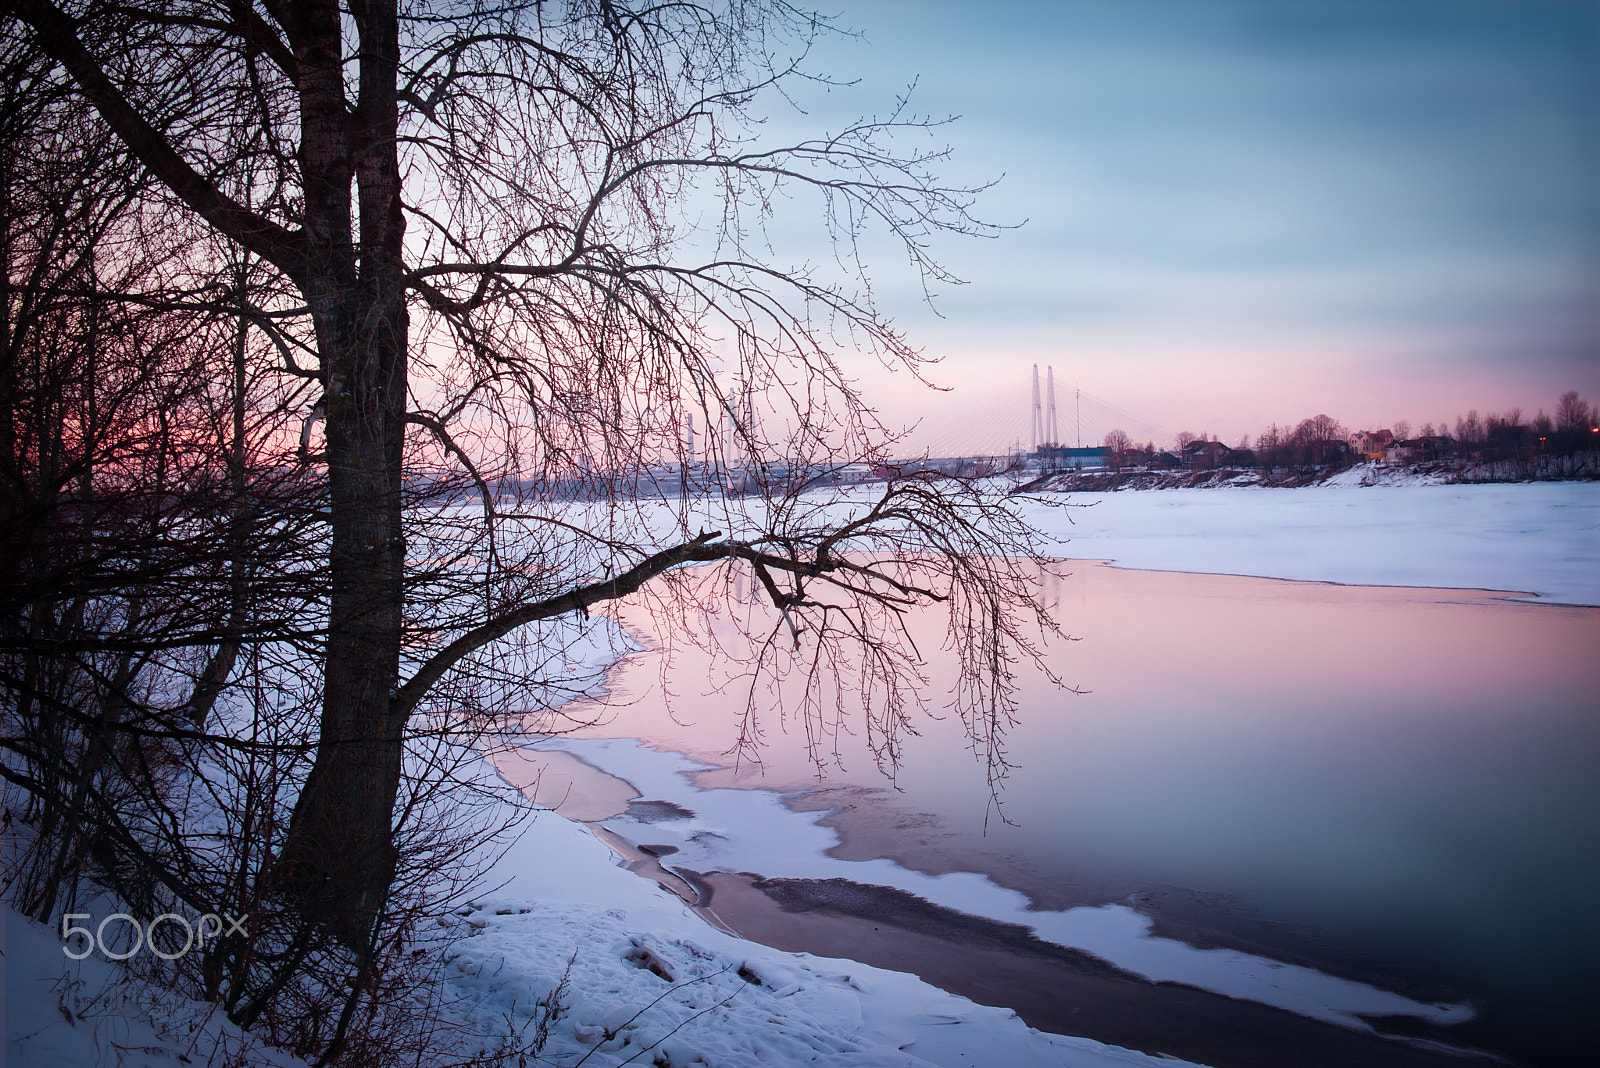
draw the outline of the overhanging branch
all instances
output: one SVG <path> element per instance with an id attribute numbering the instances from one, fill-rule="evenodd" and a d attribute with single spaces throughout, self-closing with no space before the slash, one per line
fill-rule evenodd
<path id="1" fill-rule="evenodd" d="M 622 597 L 637 591 L 646 581 L 684 563 L 716 559 L 729 554 L 724 547 L 710 545 L 722 532 L 703 532 L 694 539 L 659 552 L 613 578 L 574 589 L 558 596 L 518 607 L 466 632 L 424 663 L 414 676 L 398 689 L 390 709 L 401 720 L 408 716 L 431 687 L 462 659 L 488 644 L 529 623 L 587 609 L 592 605 Z"/>

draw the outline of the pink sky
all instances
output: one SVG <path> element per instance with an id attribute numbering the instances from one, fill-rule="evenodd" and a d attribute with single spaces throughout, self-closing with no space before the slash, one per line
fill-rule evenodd
<path id="1" fill-rule="evenodd" d="M 933 413 L 947 426 L 1017 391 L 1016 437 L 1027 438 L 1027 380 L 1034 363 L 1156 426 L 1237 438 L 1325 412 L 1354 430 L 1454 420 L 1468 411 L 1550 410 L 1568 388 L 1600 402 L 1600 5 L 1532 2 L 1292 4 L 1271 0 L 1217 0 L 1211 3 L 916 4 L 857 0 L 844 6 L 842 21 L 865 35 L 818 50 L 816 64 L 861 83 L 808 101 L 805 122 L 824 128 L 882 106 L 915 78 L 914 108 L 962 118 L 940 132 L 954 152 L 943 173 L 960 184 L 1003 179 L 976 202 L 981 218 L 1021 226 L 993 240 L 937 238 L 934 251 L 970 284 L 938 293 L 938 316 L 925 309 L 896 249 L 865 245 L 880 304 L 942 365 L 932 373 L 955 394 L 934 396 L 863 366 L 861 378 L 885 415 L 903 421 Z"/>

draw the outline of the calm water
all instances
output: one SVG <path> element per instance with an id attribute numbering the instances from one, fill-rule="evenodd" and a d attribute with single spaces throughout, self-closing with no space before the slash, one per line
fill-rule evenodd
<path id="1" fill-rule="evenodd" d="M 1051 646 L 1050 665 L 1082 694 L 1059 691 L 1037 673 L 1021 673 L 1019 722 L 1007 737 L 1015 767 L 1002 794 L 1009 825 L 992 817 L 984 770 L 965 748 L 959 721 L 922 719 L 890 787 L 857 734 L 829 738 L 825 787 L 862 805 L 860 787 L 882 789 L 849 817 L 857 848 L 920 866 L 990 871 L 1044 904 L 1192 891 L 1186 907 L 1291 951 L 1422 988 L 1452 990 L 1479 1003 L 1483 1016 L 1462 1035 L 1548 1064 L 1574 1059 L 1589 1040 L 1587 1014 L 1600 999 L 1593 973 L 1600 938 L 1600 610 L 1510 602 L 1479 593 L 1338 586 L 1125 570 L 1074 561 L 1042 577 L 1072 641 Z M 587 734 L 638 737 L 713 761 L 733 746 L 751 684 L 740 676 L 743 626 L 771 624 L 743 576 L 731 576 L 732 612 L 691 586 L 667 616 L 631 607 L 626 622 L 672 652 L 635 656 L 613 674 L 612 722 Z M 793 696 L 759 685 L 753 698 L 767 742 L 762 765 L 708 774 L 707 782 L 790 789 L 817 785 L 800 719 L 775 710 Z M 949 682 L 949 656 L 937 655 L 944 619 L 929 611 L 913 627 L 930 664 L 927 691 L 936 709 Z"/>

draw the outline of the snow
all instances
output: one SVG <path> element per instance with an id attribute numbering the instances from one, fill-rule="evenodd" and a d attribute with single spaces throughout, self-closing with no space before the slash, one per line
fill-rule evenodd
<path id="1" fill-rule="evenodd" d="M 103 1068 L 169 1068 L 183 1064 L 236 1064 L 277 1068 L 307 1068 L 304 1061 L 262 1044 L 230 1023 L 218 1007 L 182 998 L 151 984 L 129 979 L 122 967 L 93 956 L 75 961 L 65 955 L 58 934 L 6 907 L 0 971 L 4 992 L 0 1010 L 5 1026 L 5 1044 L 0 1062 L 12 1068 Z"/>
<path id="2" fill-rule="evenodd" d="M 1045 493 L 1019 500 L 1022 514 L 1046 534 L 1041 551 L 1071 559 L 1109 560 L 1124 568 L 1210 573 L 1348 584 L 1494 590 L 1531 595 L 1554 603 L 1600 605 L 1600 481 L 1444 484 L 1435 476 L 1365 465 L 1350 468 L 1317 485 L 1293 488 L 1246 485 L 1091 493 Z M 640 519 L 663 542 L 677 529 L 721 530 L 733 537 L 753 532 L 762 521 L 758 499 L 694 501 L 687 509 L 665 504 Z M 817 513 L 837 521 L 879 497 L 882 485 L 866 484 L 841 490 L 838 502 Z"/>
<path id="3" fill-rule="evenodd" d="M 1068 558 L 1107 560 L 1126 568 L 1214 573 L 1349 584 L 1498 590 L 1529 594 L 1554 603 L 1600 605 L 1600 481 L 1470 485 L 1361 485 L 1350 483 L 1298 488 L 1225 487 L 1063 495 L 1067 509 L 1030 504 L 1027 514 L 1052 537 L 1045 550 Z"/>
<path id="4" fill-rule="evenodd" d="M 1180 1066 L 1187 1063 L 1033 1030 L 1008 1010 L 980 1006 L 907 975 L 848 961 L 774 950 L 710 927 L 672 894 L 618 866 L 609 849 L 581 825 L 541 812 L 515 846 L 501 858 L 495 873 L 509 880 L 501 889 L 476 900 L 468 921 L 483 926 L 476 936 L 457 945 L 450 984 L 475 1006 L 472 1023 L 526 1030 L 535 1004 L 559 982 L 568 961 L 573 961 L 570 1006 L 542 1053 L 553 1064 L 569 1064 L 588 1054 L 590 1064 L 613 1067 L 653 1047 L 668 1063 L 725 1066 L 825 1064 L 843 1066 L 1073 1065 L 1088 1068 L 1135 1065 Z M 651 965 L 673 977 L 669 984 Z"/>
<path id="5" fill-rule="evenodd" d="M 631 1062 L 731 1068 L 822 1064 L 842 1068 L 962 1068 L 972 1065 L 1183 1068 L 1188 1063 L 1031 1029 L 1008 1010 L 982 1006 L 929 986 L 913 976 L 846 961 L 775 950 L 710 927 L 676 897 L 617 865 L 612 851 L 581 825 L 543 811 L 495 867 L 499 888 L 474 900 L 463 917 L 474 932 L 450 949 L 440 1004 L 446 1021 L 483 1036 L 527 1043 L 540 1022 L 540 1004 L 567 978 L 559 1013 L 535 1064 L 609 1068 Z M 178 1064 L 232 1064 L 303 1068 L 304 1062 L 254 1043 L 213 1009 L 125 977 L 120 966 L 96 959 L 67 960 L 54 933 L 6 909 L 6 1064 L 11 1066 L 166 1068 Z"/>

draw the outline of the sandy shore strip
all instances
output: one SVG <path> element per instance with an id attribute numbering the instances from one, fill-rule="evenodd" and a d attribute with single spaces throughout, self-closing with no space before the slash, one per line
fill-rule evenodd
<path id="1" fill-rule="evenodd" d="M 625 780 L 599 769 L 564 751 L 506 746 L 487 753 L 486 757 L 505 781 L 516 785 L 533 804 L 556 811 L 568 819 L 591 824 L 625 813 L 630 801 L 640 796 L 637 790 Z"/>

